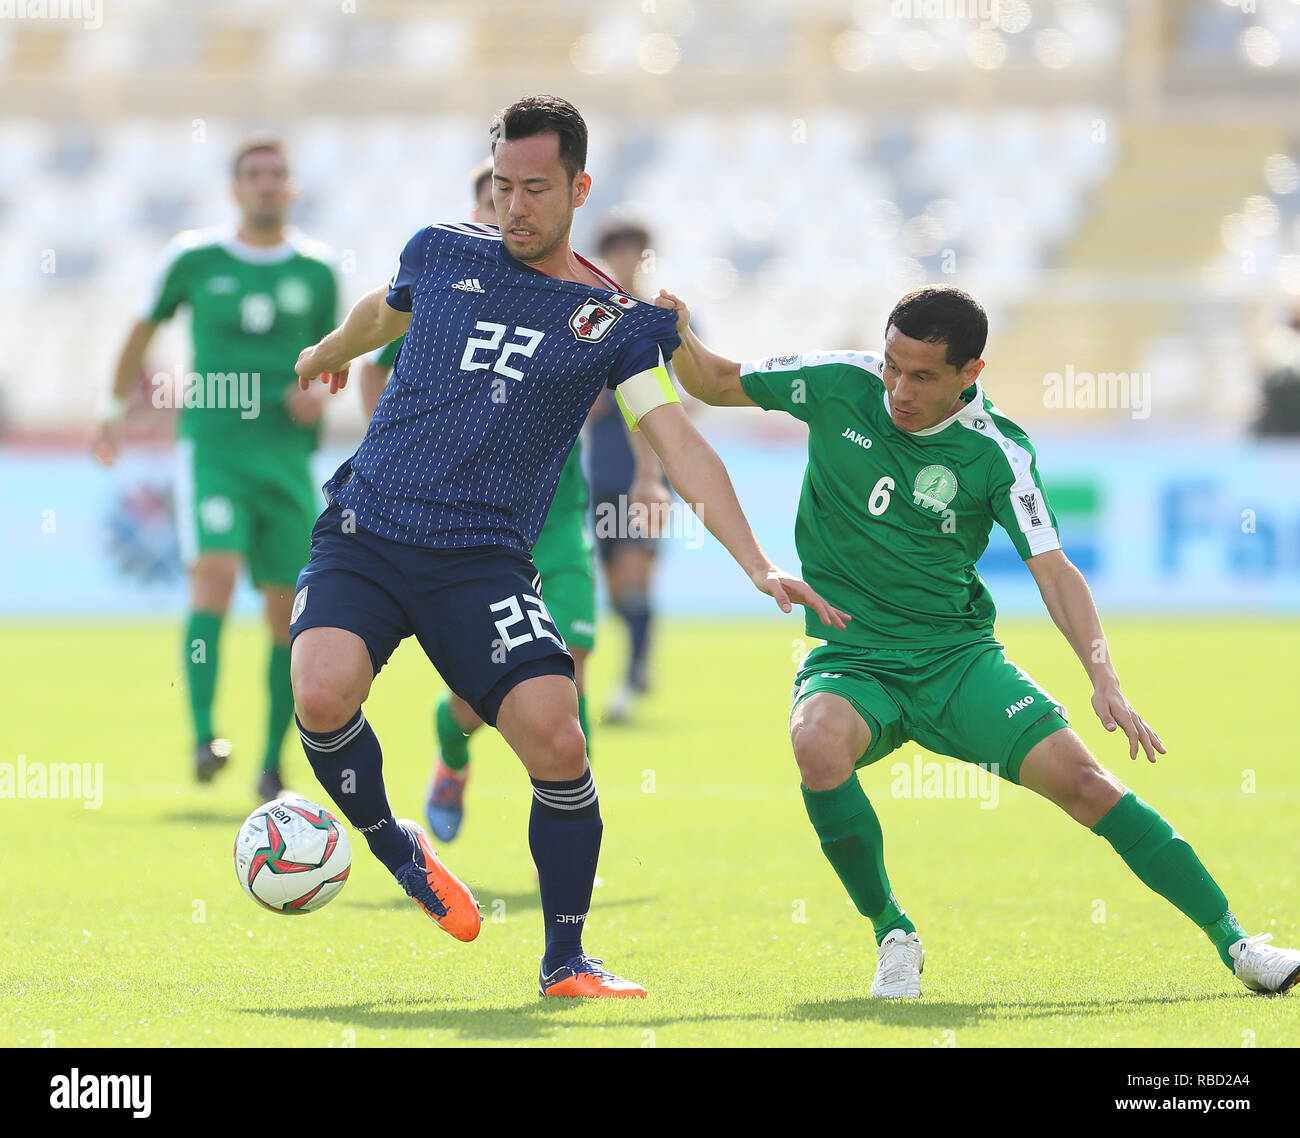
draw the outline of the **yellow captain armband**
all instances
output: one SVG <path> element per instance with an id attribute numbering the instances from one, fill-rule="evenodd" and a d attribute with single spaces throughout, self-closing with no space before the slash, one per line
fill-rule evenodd
<path id="1" fill-rule="evenodd" d="M 615 388 L 616 399 L 630 430 L 636 430 L 640 419 L 656 408 L 672 403 L 680 403 L 680 398 L 673 385 L 665 366 L 656 366 L 628 378 Z"/>

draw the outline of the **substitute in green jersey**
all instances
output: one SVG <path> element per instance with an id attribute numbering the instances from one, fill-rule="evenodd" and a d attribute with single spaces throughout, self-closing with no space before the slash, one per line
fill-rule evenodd
<path id="1" fill-rule="evenodd" d="M 596 616 L 596 589 L 593 538 L 588 521 L 589 489 L 583 469 L 582 441 L 580 437 L 562 468 L 556 492 L 531 556 L 541 579 L 547 607 L 574 660 L 579 720 L 591 752 L 591 733 L 585 691 L 585 663 L 595 644 Z M 439 753 L 426 799 L 426 817 L 435 836 L 446 843 L 456 837 L 464 817 L 464 791 L 468 779 L 470 758 L 468 738 L 484 724 L 467 702 L 453 692 L 445 691 L 436 703 L 433 718 Z M 375 351 L 362 365 L 361 390 L 367 422 L 372 416 L 404 343 L 404 336 Z M 639 461 L 633 497 L 648 503 L 667 500 L 668 494 L 660 466 L 647 445 L 634 446 Z M 473 206 L 472 221 L 495 225 L 498 221 L 492 195 L 492 163 L 489 158 L 472 172 Z"/>
<path id="2" fill-rule="evenodd" d="M 337 320 L 338 283 L 328 249 L 285 226 L 293 195 L 284 148 L 278 139 L 258 136 L 241 145 L 234 158 L 232 194 L 241 214 L 237 228 L 181 233 L 164 252 L 150 295 L 119 357 L 112 394 L 107 401 L 95 441 L 95 453 L 106 464 L 115 460 L 122 416 L 156 327 L 185 305 L 190 311 L 193 351 L 191 372 L 154 375 L 150 395 L 153 406 L 178 408 L 177 526 L 193 589 L 182 650 L 195 740 L 195 768 L 200 781 L 208 782 L 229 757 L 230 746 L 214 729 L 212 716 L 222 625 L 241 566 L 247 563 L 253 582 L 263 593 L 273 642 L 265 676 L 269 695 L 266 743 L 257 793 L 266 800 L 284 789 L 279 770 L 282 741 L 294 714 L 289 665 L 289 623 L 295 580 L 309 553 L 310 533 L 320 506 L 309 463 L 318 441 L 323 394 L 300 390 L 294 367 L 301 344 L 319 339 Z"/>
<path id="3" fill-rule="evenodd" d="M 683 345 L 671 361 L 685 390 L 710 404 L 782 410 L 808 424 L 808 459 L 796 521 L 796 543 L 807 582 L 853 620 L 841 631 L 808 614 L 807 631 L 826 642 L 806 656 L 794 680 L 790 732 L 806 809 L 825 854 L 861 914 L 871 920 L 879 949 L 873 996 L 918 998 L 925 951 L 885 872 L 881 826 L 855 774 L 911 739 L 928 749 L 974 763 L 1045 797 L 1109 842 L 1138 877 L 1206 931 L 1225 964 L 1253 991 L 1284 991 L 1300 979 L 1300 951 L 1271 947 L 1268 935 L 1248 939 L 1194 850 L 1160 814 L 1102 767 L 1066 722 L 1065 709 L 1006 657 L 992 630 L 996 608 L 975 567 L 995 522 L 1006 529 L 1038 585 L 1048 611 L 1078 656 L 1093 684 L 1092 706 L 1107 730 L 1123 729 L 1133 759 L 1141 749 L 1152 763 L 1165 747 L 1124 697 L 1087 583 L 1065 554 L 1028 435 L 999 410 L 980 382 L 988 323 L 982 308 L 960 289 L 933 285 L 902 297 L 888 319 L 883 353 L 844 351 L 782 355 L 743 365 L 710 352 L 689 329 L 689 311 L 678 298 L 662 292 L 658 304 L 677 309 Z"/>

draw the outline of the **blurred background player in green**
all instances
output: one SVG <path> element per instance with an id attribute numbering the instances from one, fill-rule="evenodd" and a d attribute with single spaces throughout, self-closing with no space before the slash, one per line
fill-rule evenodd
<path id="1" fill-rule="evenodd" d="M 595 529 L 596 547 L 612 607 L 623 621 L 628 632 L 628 656 L 621 683 L 606 706 L 604 720 L 617 724 L 628 720 L 637 698 L 649 689 L 649 656 L 653 627 L 652 580 L 658 547 L 658 535 L 652 530 L 643 533 L 627 525 L 627 502 L 641 500 L 645 488 L 639 486 L 646 466 L 628 438 L 612 390 L 601 394 L 588 417 L 586 432 L 593 509 L 598 520 Z M 651 248 L 651 236 L 644 226 L 629 221 L 614 221 L 602 228 L 597 247 L 599 257 L 616 279 L 637 294 L 638 277 Z M 600 518 L 619 518 L 617 530 L 611 534 Z M 660 469 L 655 474 L 662 485 Z"/>
<path id="2" fill-rule="evenodd" d="M 232 746 L 212 726 L 221 630 L 242 565 L 247 564 L 253 583 L 263 595 L 272 642 L 265 678 L 268 691 L 267 734 L 257 792 L 266 801 L 284 790 L 279 766 L 282 741 L 293 717 L 289 640 L 290 613 L 297 574 L 308 559 L 311 530 L 321 505 L 309 463 L 318 442 L 324 395 L 300 390 L 293 367 L 302 344 L 317 341 L 337 323 L 338 283 L 330 250 L 285 223 L 295 193 L 282 140 L 270 135 L 249 138 L 236 149 L 232 164 L 232 196 L 240 214 L 237 226 L 181 232 L 165 249 L 147 301 L 119 354 L 111 392 L 103 406 L 92 449 L 105 466 L 116 459 L 127 400 L 138 383 L 147 348 L 159 325 L 184 305 L 190 308 L 194 363 L 181 391 L 180 373 L 153 377 L 153 405 L 180 407 L 176 501 L 181 550 L 191 578 L 191 602 L 182 649 L 194 738 L 195 774 L 205 783 L 228 761 Z"/>
<path id="3" fill-rule="evenodd" d="M 580 721 L 591 751 L 591 730 L 585 697 L 584 664 L 595 644 L 596 592 L 593 539 L 588 522 L 589 491 L 582 466 L 582 442 L 579 438 L 562 469 L 554 498 L 531 556 L 540 576 L 547 608 L 574 658 Z M 426 816 L 434 836 L 446 843 L 457 835 L 464 816 L 464 793 L 469 774 L 469 737 L 483 722 L 462 698 L 445 690 L 433 710 L 438 756 L 426 803 Z M 398 357 L 404 339 L 398 339 L 375 352 L 364 364 L 361 373 L 362 397 L 369 422 Z M 636 439 L 636 491 L 648 505 L 668 501 L 668 491 L 658 459 L 638 435 Z M 472 171 L 473 207 L 471 221 L 495 225 L 498 221 L 493 201 L 493 166 L 490 158 Z M 626 431 L 620 414 L 616 416 L 619 433 Z M 610 287 L 624 290 L 617 274 Z"/>

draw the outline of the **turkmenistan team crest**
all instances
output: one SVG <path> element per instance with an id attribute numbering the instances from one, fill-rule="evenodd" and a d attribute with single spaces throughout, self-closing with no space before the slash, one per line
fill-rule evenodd
<path id="1" fill-rule="evenodd" d="M 958 487 L 955 475 L 949 468 L 939 465 L 931 465 L 922 469 L 917 476 L 914 485 L 913 497 L 914 503 L 929 509 L 940 514 L 955 497 Z"/>
<path id="2" fill-rule="evenodd" d="M 312 301 L 311 287 L 303 280 L 296 277 L 288 277 L 281 280 L 276 287 L 276 303 L 278 308 L 291 315 L 302 315 L 309 311 Z"/>
<path id="3" fill-rule="evenodd" d="M 622 317 L 623 312 L 612 304 L 589 298 L 571 315 L 569 325 L 576 338 L 581 341 L 594 343 L 602 340 L 614 325 Z"/>

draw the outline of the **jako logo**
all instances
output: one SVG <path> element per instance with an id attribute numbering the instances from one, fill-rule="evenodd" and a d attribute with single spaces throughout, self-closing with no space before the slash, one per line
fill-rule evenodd
<path id="1" fill-rule="evenodd" d="M 850 428 L 846 428 L 841 437 L 845 438 L 868 450 L 872 445 L 872 440 L 862 435 Z"/>
<path id="2" fill-rule="evenodd" d="M 1008 718 L 1012 717 L 1021 710 L 1035 702 L 1035 697 L 1032 695 L 1025 697 L 1004 709 Z"/>
<path id="3" fill-rule="evenodd" d="M 78 1068 L 73 1067 L 68 1075 L 56 1075 L 51 1080 L 50 1105 L 52 1109 L 130 1109 L 135 1118 L 148 1118 L 151 1114 L 151 1075 L 81 1075 Z"/>

